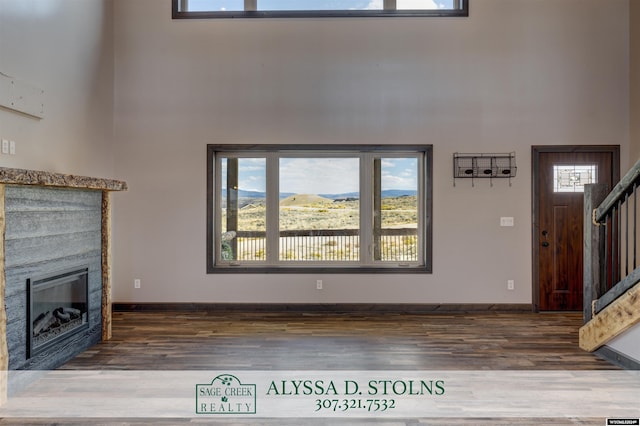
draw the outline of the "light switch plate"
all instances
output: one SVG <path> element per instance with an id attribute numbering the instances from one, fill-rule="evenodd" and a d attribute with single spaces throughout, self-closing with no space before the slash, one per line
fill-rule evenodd
<path id="1" fill-rule="evenodd" d="M 503 227 L 513 227 L 514 225 L 514 218 L 512 217 L 501 217 L 500 220 L 500 226 Z"/>

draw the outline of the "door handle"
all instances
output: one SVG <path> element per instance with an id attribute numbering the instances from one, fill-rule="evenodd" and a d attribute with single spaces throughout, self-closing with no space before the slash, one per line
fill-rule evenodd
<path id="1" fill-rule="evenodd" d="M 549 243 L 547 240 L 548 232 L 547 230 L 544 230 L 541 232 L 544 239 L 545 240 L 541 243 L 542 247 L 549 247 L 550 244 Z"/>

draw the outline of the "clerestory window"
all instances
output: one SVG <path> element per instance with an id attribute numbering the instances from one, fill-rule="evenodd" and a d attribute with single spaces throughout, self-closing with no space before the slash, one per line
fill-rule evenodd
<path id="1" fill-rule="evenodd" d="M 285 17 L 376 17 L 429 16 L 468 16 L 468 0 L 307 0 L 303 1 L 295 0 L 172 0 L 173 18 L 252 18 Z"/>
<path id="2" fill-rule="evenodd" d="M 431 145 L 406 146 L 324 146 L 208 145 L 208 272 L 258 271 L 307 272 L 353 272 L 374 271 L 431 272 L 431 150 Z"/>

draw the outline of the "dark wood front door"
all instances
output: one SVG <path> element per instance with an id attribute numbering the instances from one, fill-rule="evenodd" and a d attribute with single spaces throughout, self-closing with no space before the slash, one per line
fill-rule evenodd
<path id="1" fill-rule="evenodd" d="M 555 149 L 534 147 L 534 202 L 535 206 L 534 223 L 534 258 L 538 260 L 535 266 L 538 285 L 538 309 L 544 311 L 581 311 L 583 307 L 583 223 L 584 219 L 583 200 L 583 184 L 588 183 L 606 183 L 610 189 L 613 183 L 617 182 L 619 173 L 617 165 L 619 158 L 616 147 L 602 147 L 609 150 L 585 147 L 566 147 L 566 152 L 560 147 Z"/>

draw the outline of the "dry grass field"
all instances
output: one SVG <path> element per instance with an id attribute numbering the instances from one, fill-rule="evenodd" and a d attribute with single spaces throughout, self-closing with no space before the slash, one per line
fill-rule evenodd
<path id="1" fill-rule="evenodd" d="M 280 230 L 292 230 L 327 229 L 332 230 L 359 229 L 360 216 L 359 211 L 360 205 L 359 200 L 353 200 L 339 201 L 308 194 L 296 194 L 280 201 Z M 383 198 L 381 207 L 382 227 L 387 229 L 416 227 L 417 221 L 417 196 L 402 196 L 401 197 Z M 263 199 L 251 199 L 239 202 L 242 207 L 238 211 L 238 229 L 242 231 L 266 231 L 266 206 Z M 223 229 L 226 229 L 226 209 L 223 209 Z"/>
<path id="2" fill-rule="evenodd" d="M 356 199 L 334 200 L 311 194 L 296 194 L 281 200 L 279 207 L 279 227 L 281 232 L 301 231 L 280 238 L 280 259 L 295 261 L 357 261 L 360 257 L 360 245 L 358 233 L 360 226 L 360 202 Z M 242 236 L 242 232 L 266 233 L 266 207 L 264 199 L 253 199 L 239 200 L 237 239 L 236 260 L 266 260 L 265 236 Z M 417 196 L 412 196 L 383 198 L 380 212 L 381 228 L 386 230 L 401 229 L 417 229 L 418 219 Z M 413 235 L 399 235 L 382 237 L 379 242 L 380 260 L 391 261 L 417 261 L 417 237 Z M 226 210 L 223 209 L 223 230 L 226 231 Z M 316 231 L 314 235 L 309 235 L 311 231 Z"/>

